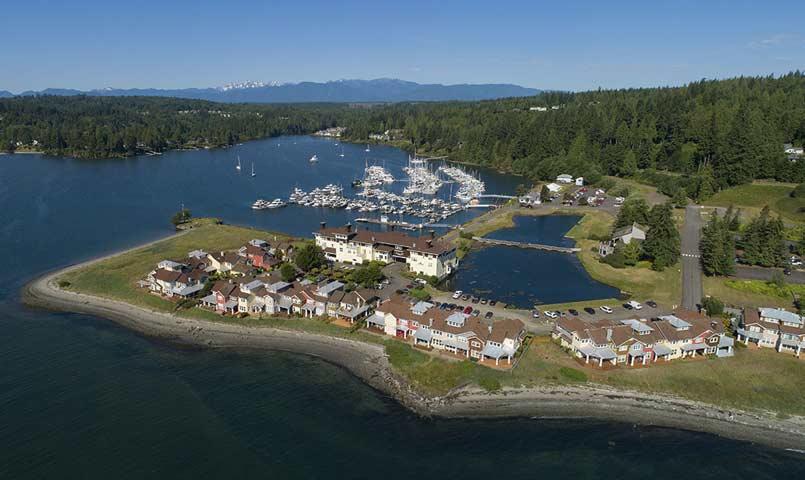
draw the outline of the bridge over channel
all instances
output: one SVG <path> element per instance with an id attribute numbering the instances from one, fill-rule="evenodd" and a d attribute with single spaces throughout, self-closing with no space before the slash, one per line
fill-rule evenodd
<path id="1" fill-rule="evenodd" d="M 493 239 L 474 236 L 473 240 L 486 244 L 493 245 L 505 246 L 543 250 L 564 253 L 573 253 L 581 251 L 581 249 L 577 247 L 565 247 L 532 243 Z"/>

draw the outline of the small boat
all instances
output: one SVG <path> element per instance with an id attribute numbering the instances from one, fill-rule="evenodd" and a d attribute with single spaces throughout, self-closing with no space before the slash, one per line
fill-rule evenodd
<path id="1" fill-rule="evenodd" d="M 254 177 L 256 176 L 256 174 L 254 170 L 254 162 L 252 162 L 252 165 L 251 176 Z"/>
<path id="2" fill-rule="evenodd" d="M 353 180 L 351 184 L 353 188 L 357 188 L 362 186 L 363 184 L 362 180 L 358 179 L 354 180 Z"/>
<path id="3" fill-rule="evenodd" d="M 318 158 L 317 155 L 314 154 L 309 160 L 309 162 L 313 163 L 318 162 Z"/>
<path id="4" fill-rule="evenodd" d="M 343 147 L 342 145 L 341 151 L 339 155 L 339 157 L 343 157 L 345 156 Z"/>
<path id="5" fill-rule="evenodd" d="M 241 170 L 241 163 L 239 155 L 237 158 L 238 160 L 236 167 L 236 170 L 239 171 Z"/>
<path id="6" fill-rule="evenodd" d="M 367 148 L 366 146 L 365 152 L 370 152 L 370 147 L 367 143 Z"/>

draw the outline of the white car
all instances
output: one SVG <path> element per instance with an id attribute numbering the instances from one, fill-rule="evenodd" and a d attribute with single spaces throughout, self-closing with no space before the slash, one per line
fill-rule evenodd
<path id="1" fill-rule="evenodd" d="M 553 311 L 545 311 L 544 313 L 546 317 L 553 319 L 557 318 L 558 316 L 557 312 Z"/>
<path id="2" fill-rule="evenodd" d="M 611 307 L 607 306 L 601 306 L 600 309 L 603 312 L 608 314 L 612 314 L 613 313 L 613 309 Z"/>
<path id="3" fill-rule="evenodd" d="M 632 300 L 627 303 L 635 309 L 635 310 L 639 310 L 643 308 L 641 304 L 639 302 Z"/>
<path id="4" fill-rule="evenodd" d="M 452 296 L 453 299 L 459 299 L 463 293 L 463 291 L 459 290 L 458 290 L 454 292 Z"/>

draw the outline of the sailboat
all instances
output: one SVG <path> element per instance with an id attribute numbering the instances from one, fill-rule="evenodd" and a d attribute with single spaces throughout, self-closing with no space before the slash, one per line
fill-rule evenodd
<path id="1" fill-rule="evenodd" d="M 312 163 L 318 162 L 318 158 L 315 154 L 308 160 Z"/>
<path id="2" fill-rule="evenodd" d="M 252 162 L 252 167 L 251 176 L 254 177 L 256 176 L 256 174 L 254 170 L 254 162 Z"/>
<path id="3" fill-rule="evenodd" d="M 370 152 L 370 147 L 367 143 L 367 148 L 366 146 L 365 152 Z"/>
<path id="4" fill-rule="evenodd" d="M 239 155 L 238 157 L 237 156 L 238 160 L 236 167 L 236 170 L 239 171 L 241 170 L 241 163 Z"/>
<path id="5" fill-rule="evenodd" d="M 343 147 L 342 145 L 341 152 L 339 155 L 340 157 L 344 157 L 345 156 Z"/>

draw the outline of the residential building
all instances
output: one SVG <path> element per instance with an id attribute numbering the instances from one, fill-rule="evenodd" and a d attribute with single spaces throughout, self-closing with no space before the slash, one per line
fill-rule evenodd
<path id="1" fill-rule="evenodd" d="M 321 229 L 314 233 L 316 244 L 324 250 L 326 256 L 329 260 L 356 265 L 371 261 L 377 261 L 385 263 L 398 262 L 406 263 L 412 273 L 443 278 L 453 272 L 458 264 L 455 247 L 436 238 L 433 233 L 426 237 L 413 237 L 397 231 L 379 232 L 355 229 L 349 224 L 342 227 L 328 228 L 323 223 Z"/>
<path id="2" fill-rule="evenodd" d="M 422 301 L 412 303 L 405 297 L 397 295 L 377 305 L 374 314 L 365 319 L 367 328 L 379 330 L 388 335 L 409 341 L 415 346 L 445 351 L 453 354 L 484 361 L 494 361 L 497 366 L 504 359 L 509 365 L 520 347 L 525 334 L 525 325 L 519 320 L 509 319 L 490 321 L 456 311 L 442 310 L 430 303 Z"/>
<path id="3" fill-rule="evenodd" d="M 679 310 L 672 315 L 663 316 L 654 321 L 648 321 L 644 319 L 610 320 L 601 320 L 591 323 L 585 322 L 576 317 L 563 317 L 556 322 L 552 336 L 558 342 L 586 364 L 596 364 L 600 367 L 621 365 L 632 366 L 645 366 L 661 360 L 665 362 L 680 358 L 692 357 L 712 354 L 720 357 L 733 356 L 733 339 L 725 335 L 723 325 L 719 322 L 699 313 Z"/>
<path id="4" fill-rule="evenodd" d="M 574 182 L 574 178 L 572 175 L 566 174 L 561 174 L 556 177 L 556 182 L 562 184 L 570 184 Z"/>
<path id="5" fill-rule="evenodd" d="M 803 317 L 793 312 L 780 309 L 768 308 L 760 308 L 758 309 L 746 309 L 743 314 L 743 318 L 736 331 L 738 340 L 747 344 L 752 343 L 760 347 L 774 348 L 779 352 L 790 352 L 799 358 L 805 347 L 805 323 Z"/>
<path id="6" fill-rule="evenodd" d="M 641 241 L 645 240 L 646 236 L 647 228 L 635 222 L 630 225 L 621 228 L 614 231 L 612 237 L 612 243 L 615 244 L 619 243 L 628 244 L 634 240 Z"/>

